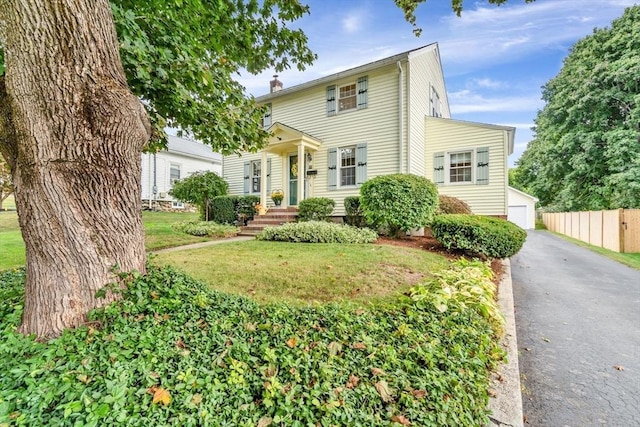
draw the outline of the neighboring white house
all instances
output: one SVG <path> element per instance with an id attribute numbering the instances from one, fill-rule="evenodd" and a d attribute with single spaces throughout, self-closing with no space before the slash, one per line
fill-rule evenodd
<path id="1" fill-rule="evenodd" d="M 285 89 L 277 78 L 271 82 L 271 92 L 256 99 L 268 108 L 262 124 L 271 134 L 267 147 L 260 152 L 224 157 L 223 176 L 228 183 L 230 194 L 252 194 L 260 196 L 263 205 L 273 205 L 268 195 L 275 189 L 284 189 L 283 206 L 296 206 L 301 199 L 312 197 L 327 197 L 336 200 L 335 215 L 344 215 L 343 201 L 345 197 L 359 194 L 359 187 L 367 180 L 376 176 L 397 173 L 410 173 L 427 177 L 437 183 L 441 193 L 463 198 L 475 213 L 507 217 L 507 157 L 513 150 L 514 128 L 457 121 L 451 119 L 438 45 L 434 43 L 429 45 Z"/>
<path id="2" fill-rule="evenodd" d="M 508 189 L 508 220 L 514 223 L 524 229 L 535 229 L 535 205 L 538 200 L 537 198 L 514 188 L 510 187 Z"/>
<path id="3" fill-rule="evenodd" d="M 175 181 L 185 178 L 196 171 L 212 171 L 222 176 L 222 156 L 212 151 L 211 147 L 192 140 L 169 135 L 167 150 L 152 154 L 142 154 L 142 193 L 143 207 L 154 209 L 183 209 L 184 205 L 170 196 L 169 191 Z"/>

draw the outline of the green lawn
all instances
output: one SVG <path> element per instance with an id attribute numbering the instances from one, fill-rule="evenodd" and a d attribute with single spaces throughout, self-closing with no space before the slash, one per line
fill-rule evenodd
<path id="1" fill-rule="evenodd" d="M 552 232 L 554 234 L 579 246 L 583 247 L 607 257 L 613 260 L 635 269 L 640 270 L 640 253 L 620 253 L 586 243 L 580 240 L 558 233 Z"/>
<path id="2" fill-rule="evenodd" d="M 10 195 L 3 201 L 2 206 L 2 210 L 15 210 L 15 200 L 13 195 Z"/>
<path id="3" fill-rule="evenodd" d="M 295 305 L 321 303 L 332 301 L 351 301 L 355 302 L 374 301 L 403 291 L 448 265 L 447 258 L 422 250 L 382 245 L 360 244 L 312 244 L 258 241 L 250 241 L 218 245 L 197 249 L 155 255 L 153 262 L 160 265 L 171 265 L 181 269 L 191 276 L 207 283 L 211 287 L 222 292 L 246 295 L 259 302 L 287 302 Z"/>
<path id="4" fill-rule="evenodd" d="M 146 249 L 149 251 L 211 240 L 210 238 L 193 236 L 172 230 L 171 224 L 178 221 L 193 220 L 198 219 L 198 214 L 194 213 L 145 212 L 143 216 L 146 237 L 145 242 Z M 0 271 L 25 265 L 25 249 L 18 223 L 17 212 L 0 212 Z"/>

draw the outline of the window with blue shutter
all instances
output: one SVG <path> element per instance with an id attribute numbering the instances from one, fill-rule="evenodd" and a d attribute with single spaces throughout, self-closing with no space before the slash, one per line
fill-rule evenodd
<path id="1" fill-rule="evenodd" d="M 489 185 L 489 148 L 487 147 L 477 148 L 476 155 L 476 160 L 477 164 L 476 173 L 476 185 Z"/>
<path id="2" fill-rule="evenodd" d="M 356 185 L 362 185 L 367 179 L 367 143 L 363 143 L 356 146 Z"/>
<path id="3" fill-rule="evenodd" d="M 357 84 L 357 109 L 367 108 L 368 96 L 367 94 L 368 90 L 368 76 L 363 76 L 358 79 Z"/>
<path id="4" fill-rule="evenodd" d="M 337 178 L 338 174 L 337 165 L 337 148 L 330 148 L 328 151 L 328 190 L 337 190 Z"/>
<path id="5" fill-rule="evenodd" d="M 336 113 L 336 87 L 337 86 L 333 85 L 332 86 L 328 86 L 326 91 L 327 93 L 326 100 L 327 98 L 327 115 L 335 115 Z"/>
<path id="6" fill-rule="evenodd" d="M 434 154 L 434 163 L 433 180 L 436 185 L 443 185 L 445 181 L 445 166 L 444 168 L 445 160 L 445 156 L 443 152 L 439 152 Z"/>
<path id="7" fill-rule="evenodd" d="M 250 176 L 251 166 L 250 162 L 245 162 L 244 165 L 244 193 L 247 194 L 250 192 Z"/>

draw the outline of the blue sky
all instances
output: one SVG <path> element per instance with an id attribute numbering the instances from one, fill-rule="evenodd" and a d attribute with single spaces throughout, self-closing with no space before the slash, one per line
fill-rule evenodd
<path id="1" fill-rule="evenodd" d="M 449 0 L 429 0 L 417 8 L 417 24 L 424 30 L 418 39 L 392 0 L 307 0 L 312 13 L 297 22 L 309 37 L 309 46 L 318 56 L 317 61 L 303 72 L 287 70 L 278 74 L 285 87 L 289 87 L 438 41 L 452 116 L 457 119 L 513 126 L 517 128 L 514 154 L 508 159 L 511 167 L 532 139 L 531 127 L 538 110 L 542 108 L 541 87 L 561 70 L 563 59 L 576 41 L 592 33 L 594 28 L 609 27 L 613 20 L 621 16 L 627 6 L 640 4 L 640 0 L 541 0 L 528 4 L 521 0 L 510 0 L 499 8 L 484 1 L 464 1 L 464 13 L 458 18 L 451 10 Z M 268 71 L 256 76 L 243 74 L 239 80 L 250 94 L 257 96 L 268 92 L 268 83 L 274 71 Z"/>

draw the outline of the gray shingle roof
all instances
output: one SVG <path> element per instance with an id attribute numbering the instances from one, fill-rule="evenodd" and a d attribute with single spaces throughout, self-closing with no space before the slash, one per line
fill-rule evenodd
<path id="1" fill-rule="evenodd" d="M 168 135 L 168 151 L 173 153 L 186 155 L 188 156 L 201 158 L 221 163 L 222 161 L 222 155 L 213 151 L 211 147 L 202 143 L 184 138 Z"/>

